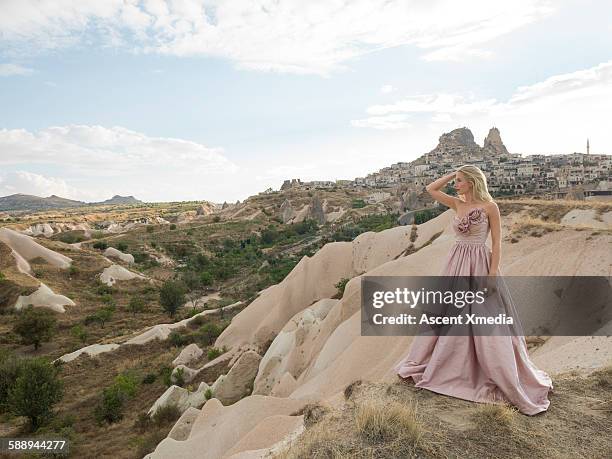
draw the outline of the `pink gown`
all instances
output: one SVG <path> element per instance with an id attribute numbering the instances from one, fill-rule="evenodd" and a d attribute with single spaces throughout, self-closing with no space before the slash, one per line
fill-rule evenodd
<path id="1" fill-rule="evenodd" d="M 522 413 L 533 415 L 547 410 L 549 406 L 548 393 L 553 387 L 550 376 L 535 366 L 529 357 L 524 336 L 416 336 L 408 353 L 394 368 L 397 374 L 402 378 L 412 377 L 416 386 L 438 393 L 476 402 L 487 403 L 508 403 L 517 407 Z M 463 218 L 454 217 L 452 225 L 456 235 L 456 240 L 448 255 L 442 276 L 486 276 L 489 272 L 491 251 L 485 244 L 489 229 L 489 220 L 483 207 L 475 207 Z M 506 296 L 505 301 L 512 301 Z"/>

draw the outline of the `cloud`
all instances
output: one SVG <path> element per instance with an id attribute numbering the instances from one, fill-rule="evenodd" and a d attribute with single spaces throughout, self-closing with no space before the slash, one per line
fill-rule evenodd
<path id="1" fill-rule="evenodd" d="M 55 195 L 71 199 L 77 199 L 89 194 L 70 186 L 63 180 L 59 178 L 49 177 L 38 174 L 20 170 L 20 171 L 13 172 L 0 176 L 0 196 L 2 196 L 19 193 L 28 194 L 44 197 Z"/>
<path id="2" fill-rule="evenodd" d="M 368 127 L 376 129 L 391 130 L 400 129 L 409 127 L 412 125 L 407 121 L 409 116 L 401 114 L 389 114 L 389 115 L 369 117 L 369 118 L 358 120 L 352 120 L 351 124 L 356 127 Z"/>
<path id="3" fill-rule="evenodd" d="M 431 120 L 437 122 L 446 122 L 481 116 L 496 118 L 517 114 L 530 107 L 534 108 L 548 101 L 557 102 L 571 98 L 580 98 L 597 95 L 611 103 L 610 96 L 612 84 L 612 60 L 591 68 L 574 72 L 553 76 L 543 81 L 531 85 L 518 87 L 506 103 L 493 99 L 478 99 L 472 94 L 466 95 L 441 93 L 416 95 L 408 97 L 391 104 L 372 105 L 365 110 L 372 117 L 351 121 L 352 125 L 358 127 L 369 127 L 379 129 L 388 129 L 384 120 L 395 121 L 407 121 L 409 115 L 422 114 L 431 115 Z"/>
<path id="4" fill-rule="evenodd" d="M 234 187 L 239 177 L 243 181 L 245 172 L 226 157 L 222 149 L 209 147 L 193 141 L 173 138 L 153 137 L 121 127 L 110 127 L 79 125 L 51 127 L 33 132 L 23 129 L 0 129 L 0 150 L 7 153 L 0 156 L 0 169 L 21 171 L 11 175 L 5 175 L 0 189 L 7 194 L 22 192 L 57 194 L 83 200 L 94 200 L 105 199 L 115 194 L 134 195 L 146 200 L 199 199 L 218 197 Z M 44 170 L 44 177 L 30 172 Z"/>
<path id="5" fill-rule="evenodd" d="M 493 99 L 480 99 L 471 94 L 452 94 L 442 93 L 414 95 L 390 104 L 373 105 L 366 109 L 370 117 L 351 121 L 352 126 L 386 130 L 392 125 L 398 129 L 414 127 L 410 134 L 421 135 L 428 131 L 468 126 L 485 133 L 493 125 L 502 128 L 510 136 L 504 136 L 505 141 L 510 138 L 515 151 L 534 152 L 563 152 L 582 151 L 586 137 L 594 138 L 597 145 L 612 145 L 612 134 L 609 128 L 609 112 L 612 105 L 612 60 L 586 69 L 552 76 L 534 84 L 518 87 L 506 102 Z"/>
<path id="6" fill-rule="evenodd" d="M 217 148 L 210 148 L 195 142 L 172 138 L 153 137 L 121 127 L 106 128 L 101 126 L 70 125 L 47 128 L 34 133 L 23 129 L 0 129 L 0 150 L 11 153 L 0 158 L 0 165 L 11 165 L 25 163 L 56 164 L 72 168 L 86 170 L 100 174 L 132 174 L 135 168 L 143 169 L 160 168 L 174 169 L 186 167 L 201 174 L 228 173 L 236 170 L 237 166 L 223 156 L 222 151 Z"/>
<path id="7" fill-rule="evenodd" d="M 495 99 L 481 100 L 476 100 L 472 97 L 465 97 L 460 95 L 448 94 L 426 94 L 413 96 L 404 99 L 393 104 L 377 105 L 372 106 L 367 109 L 367 113 L 373 115 L 382 115 L 412 113 L 443 113 L 463 115 L 476 112 L 485 112 L 491 109 L 496 103 Z"/>
<path id="8" fill-rule="evenodd" d="M 285 0 L 281 1 L 257 0 L 239 2 L 227 0 L 145 0 L 141 2 L 133 0 L 82 0 L 78 2 L 63 0 L 40 2 L 32 0 L 4 0 L 0 29 L 6 53 L 16 53 L 25 46 L 30 50 L 51 49 L 82 44 L 100 43 L 104 46 L 123 47 L 135 52 L 158 53 L 179 56 L 210 56 L 231 59 L 238 67 L 255 70 L 326 75 L 342 68 L 351 59 L 386 48 L 408 45 L 427 50 L 423 58 L 427 60 L 460 60 L 488 57 L 492 53 L 481 48 L 496 38 L 547 17 L 554 11 L 549 0 L 517 0 L 513 2 L 491 2 L 487 0 L 425 2 L 398 0 L 354 0 L 347 2 L 320 0 Z"/>
<path id="9" fill-rule="evenodd" d="M 612 60 L 600 64 L 591 68 L 570 73 L 553 76 L 541 82 L 528 86 L 523 86 L 519 87 L 509 100 L 509 104 L 515 105 L 532 103 L 544 98 L 564 96 L 572 94 L 576 95 L 585 91 L 605 89 L 612 85 Z"/>
<path id="10" fill-rule="evenodd" d="M 392 85 L 388 84 L 386 84 L 382 86 L 380 90 L 381 93 L 386 94 L 393 92 L 395 89 Z"/>
<path id="11" fill-rule="evenodd" d="M 0 76 L 10 76 L 19 75 L 23 76 L 32 74 L 33 70 L 29 68 L 24 67 L 17 64 L 7 63 L 5 64 L 0 64 Z"/>

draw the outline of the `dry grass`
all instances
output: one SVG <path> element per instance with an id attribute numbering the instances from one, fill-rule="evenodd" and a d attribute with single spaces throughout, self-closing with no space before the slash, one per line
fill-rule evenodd
<path id="1" fill-rule="evenodd" d="M 371 399 L 358 404 L 355 415 L 355 425 L 360 437 L 365 441 L 369 443 L 376 443 L 398 441 L 403 441 L 415 447 L 418 443 L 422 434 L 422 430 L 417 419 L 416 412 L 417 411 L 416 404 L 410 405 L 406 405 L 395 401 L 389 402 L 379 399 Z"/>
<path id="2" fill-rule="evenodd" d="M 277 457 L 286 459 L 307 458 L 396 458 L 429 457 L 433 450 L 427 443 L 421 440 L 426 432 L 422 425 L 416 401 L 401 396 L 389 397 L 386 384 L 375 386 L 358 380 L 348 385 L 344 392 L 346 401 L 340 409 L 329 410 L 315 423 L 305 423 L 306 430 L 284 451 Z"/>
<path id="3" fill-rule="evenodd" d="M 286 459 L 327 458 L 446 458 L 467 457 L 496 459 L 503 457 L 515 458 L 584 457 L 610 457 L 609 439 L 612 434 L 610 387 L 612 383 L 612 366 L 585 376 L 577 373 L 554 376 L 555 392 L 548 395 L 551 402 L 548 411 L 534 416 L 524 415 L 515 408 L 505 404 L 479 404 L 438 394 L 401 381 L 391 384 L 356 381 L 347 386 L 344 405 L 327 412 L 316 424 L 312 424 L 281 453 L 274 457 Z"/>
<path id="4" fill-rule="evenodd" d="M 483 404 L 478 406 L 472 416 L 473 421 L 479 429 L 488 430 L 512 430 L 517 412 L 516 408 L 506 404 Z"/>
<path id="5" fill-rule="evenodd" d="M 565 230 L 584 231 L 594 231 L 590 236 L 605 235 L 612 235 L 612 229 L 607 229 L 597 228 L 593 226 L 584 224 L 565 225 L 550 221 L 545 221 L 539 218 L 529 217 L 525 218 L 513 224 L 512 228 L 506 237 L 510 242 L 514 243 L 523 237 L 541 237 L 548 233 Z"/>
<path id="6" fill-rule="evenodd" d="M 597 385 L 603 388 L 612 389 L 612 366 L 608 366 L 596 371 L 591 374 L 591 376 Z M 612 399 L 612 392 L 610 395 Z"/>
<path id="7" fill-rule="evenodd" d="M 497 201 L 501 215 L 507 215 L 513 212 L 518 212 L 525 209 L 529 215 L 535 218 L 540 218 L 545 221 L 560 222 L 563 217 L 571 210 L 576 209 L 595 210 L 597 216 L 612 210 L 612 203 L 599 201 L 565 200 L 550 200 L 524 199 L 504 199 Z"/>

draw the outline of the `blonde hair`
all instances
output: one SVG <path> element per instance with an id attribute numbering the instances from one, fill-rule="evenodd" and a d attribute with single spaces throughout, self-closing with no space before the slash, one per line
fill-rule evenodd
<path id="1" fill-rule="evenodd" d="M 479 201 L 484 201 L 493 202 L 493 197 L 489 194 L 487 184 L 486 177 L 480 168 L 472 165 L 462 165 L 455 171 L 462 173 L 467 181 L 472 184 L 472 191 L 474 200 Z"/>

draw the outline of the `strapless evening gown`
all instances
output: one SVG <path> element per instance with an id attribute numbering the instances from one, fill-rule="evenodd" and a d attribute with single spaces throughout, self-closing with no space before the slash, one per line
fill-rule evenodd
<path id="1" fill-rule="evenodd" d="M 533 415 L 545 411 L 549 408 L 548 392 L 554 388 L 549 375 L 535 366 L 529 357 L 524 336 L 415 336 L 408 354 L 393 368 L 402 379 L 412 377 L 416 386 L 442 394 L 481 403 L 510 403 L 524 414 Z M 491 249 L 485 244 L 490 227 L 487 215 L 482 207 L 476 207 L 462 218 L 454 217 L 452 223 L 456 235 L 455 242 L 448 255 L 442 276 L 488 276 L 491 258 Z M 504 295 L 503 302 L 513 302 L 507 292 L 499 291 Z"/>

